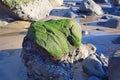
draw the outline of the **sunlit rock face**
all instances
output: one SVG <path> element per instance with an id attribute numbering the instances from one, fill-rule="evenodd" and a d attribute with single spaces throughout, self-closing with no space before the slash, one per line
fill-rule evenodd
<path id="1" fill-rule="evenodd" d="M 53 7 L 58 7 L 62 5 L 63 5 L 63 0 L 49 0 Z"/>
<path id="2" fill-rule="evenodd" d="M 47 0 L 2 0 L 1 2 L 0 0 L 0 4 L 3 4 L 0 6 L 5 6 L 7 11 L 10 10 L 8 11 L 12 14 L 8 14 L 15 18 L 25 20 L 30 20 L 31 21 L 36 20 L 34 21 L 39 20 L 45 18 L 47 15 L 48 17 L 51 10 L 52 10 L 52 6 L 50 2 Z"/>
<path id="3" fill-rule="evenodd" d="M 104 12 L 103 11 L 101 7 L 92 0 L 84 0 L 80 3 L 82 4 L 79 6 L 79 12 L 85 14 L 90 15 L 94 14 L 99 15 L 103 15 Z"/>

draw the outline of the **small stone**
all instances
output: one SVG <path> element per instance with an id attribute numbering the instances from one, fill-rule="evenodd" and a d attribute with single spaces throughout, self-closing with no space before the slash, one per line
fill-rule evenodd
<path id="1" fill-rule="evenodd" d="M 110 17 L 108 16 L 102 16 L 101 19 L 110 19 Z"/>
<path id="2" fill-rule="evenodd" d="M 88 31 L 82 30 L 82 35 L 85 36 L 89 34 L 89 32 Z"/>

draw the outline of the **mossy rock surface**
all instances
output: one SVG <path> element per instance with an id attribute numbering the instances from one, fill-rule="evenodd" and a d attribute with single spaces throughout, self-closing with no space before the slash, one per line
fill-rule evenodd
<path id="1" fill-rule="evenodd" d="M 74 51 L 74 49 L 79 47 L 81 44 L 81 28 L 79 24 L 73 20 L 69 19 L 61 19 L 59 20 L 52 20 L 44 22 L 36 21 L 37 22 L 32 22 L 27 34 L 27 38 L 28 38 L 34 42 L 38 45 L 44 48 L 50 55 L 59 60 L 60 59 L 66 54 L 70 52 Z"/>
<path id="2" fill-rule="evenodd" d="M 34 1 L 32 0 L 2 0 L 2 2 L 6 5 L 11 9 L 12 9 L 17 5 L 18 5 L 30 2 L 30 1 Z"/>

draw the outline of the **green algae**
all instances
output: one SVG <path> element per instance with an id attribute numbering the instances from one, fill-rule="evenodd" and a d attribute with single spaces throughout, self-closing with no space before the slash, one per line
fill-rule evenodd
<path id="1" fill-rule="evenodd" d="M 79 47 L 81 43 L 81 29 L 79 24 L 74 21 L 70 19 L 61 19 L 59 20 L 54 20 L 43 22 L 38 21 L 31 23 L 31 25 L 28 31 L 27 36 L 28 38 L 37 44 L 42 47 L 46 50 L 47 50 L 49 54 L 53 56 L 55 58 L 59 60 L 60 59 L 66 54 L 73 51 L 74 49 Z"/>
<path id="2" fill-rule="evenodd" d="M 2 2 L 6 5 L 11 9 L 12 9 L 17 5 L 27 3 L 33 0 L 2 0 Z"/>

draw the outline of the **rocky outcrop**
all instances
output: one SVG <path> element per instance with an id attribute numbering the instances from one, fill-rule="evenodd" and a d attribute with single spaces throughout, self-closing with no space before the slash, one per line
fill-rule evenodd
<path id="1" fill-rule="evenodd" d="M 112 0 L 110 1 L 113 6 L 120 6 L 120 0 Z"/>
<path id="2" fill-rule="evenodd" d="M 0 4 L 3 4 L 1 6 L 5 6 L 7 11 L 8 9 L 11 14 L 8 15 L 11 15 L 13 17 L 19 19 L 17 18 L 24 20 L 31 20 L 29 21 L 34 20 L 39 20 L 45 18 L 47 16 L 49 16 L 49 12 L 52 10 L 52 6 L 48 0 L 9 0 L 11 1 L 6 0 L 2 0 L 1 2 L 0 0 Z M 1 8 L 3 7 L 0 7 Z"/>
<path id="3" fill-rule="evenodd" d="M 111 57 L 109 59 L 109 64 L 108 68 L 109 72 L 109 80 L 120 80 L 120 50 L 118 50 L 115 54 L 111 55 Z"/>
<path id="4" fill-rule="evenodd" d="M 79 10 L 80 13 L 91 15 L 91 14 L 102 15 L 103 13 L 103 11 L 101 7 L 92 0 L 83 0 L 80 5 Z"/>
<path id="5" fill-rule="evenodd" d="M 63 0 L 49 0 L 53 7 L 58 7 L 62 5 L 63 5 Z"/>

